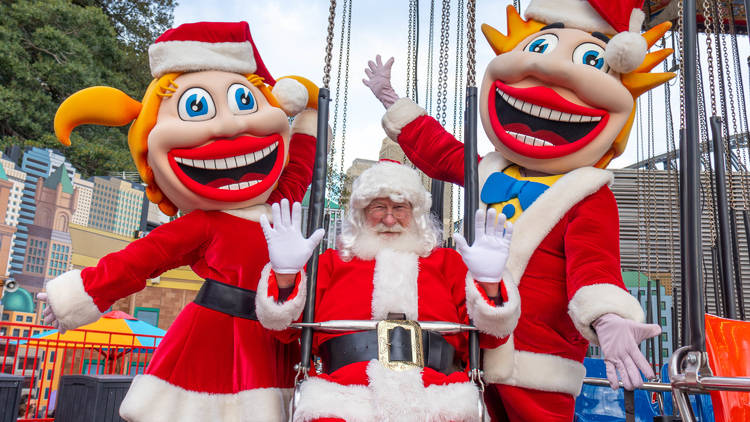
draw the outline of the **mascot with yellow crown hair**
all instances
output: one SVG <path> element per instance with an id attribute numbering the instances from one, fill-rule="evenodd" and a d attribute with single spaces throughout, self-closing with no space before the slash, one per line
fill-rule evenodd
<path id="1" fill-rule="evenodd" d="M 70 271 L 49 282 L 39 298 L 46 301 L 45 322 L 63 331 L 96 321 L 114 302 L 146 287 L 146 280 L 186 264 L 205 281 L 195 299 L 183 309 L 157 348 L 144 374 L 136 376 L 120 409 L 121 416 L 130 422 L 173 421 L 285 421 L 287 405 L 294 379 L 293 364 L 299 360 L 298 346 L 281 343 L 257 321 L 263 318 L 263 309 L 255 309 L 255 289 L 269 257 L 259 217 L 271 213 L 269 204 L 282 200 L 301 201 L 312 178 L 317 126 L 317 87 L 301 76 L 273 80 L 257 51 L 246 22 L 226 23 L 202 22 L 181 25 L 162 34 L 149 49 L 150 68 L 154 78 L 140 103 L 113 87 L 91 87 L 73 94 L 60 107 L 55 118 L 55 130 L 60 141 L 68 145 L 72 129 L 79 124 L 124 125 L 133 122 L 127 136 L 134 161 L 145 184 L 148 198 L 169 216 L 180 210 L 184 215 L 159 227 L 121 251 L 104 256 L 94 267 Z M 290 292 L 285 307 L 304 307 L 304 281 L 299 292 Z M 290 129 L 288 117 L 297 116 Z"/>
<path id="2" fill-rule="evenodd" d="M 483 363 L 485 379 L 490 383 L 486 398 L 492 419 L 518 421 L 571 421 L 574 415 L 575 397 L 580 393 L 585 370 L 582 363 L 590 342 L 601 346 L 611 387 L 618 388 L 618 376 L 627 390 L 642 386 L 642 375 L 653 377 L 653 370 L 637 346 L 644 340 L 660 334 L 660 326 L 643 324 L 644 313 L 638 301 L 625 290 L 620 271 L 618 211 L 614 196 L 609 188 L 614 176 L 603 168 L 624 150 L 634 120 L 636 97 L 674 77 L 672 73 L 649 73 L 673 51 L 646 52 L 671 26 L 667 22 L 641 34 L 643 0 L 531 0 L 523 20 L 511 5 L 507 10 L 508 25 L 507 36 L 485 24 L 481 28 L 497 56 L 488 64 L 480 90 L 479 112 L 485 132 L 496 150 L 479 159 L 480 207 L 494 207 L 514 223 L 515 231 L 503 280 L 518 284 L 522 307 L 519 323 L 509 342 L 485 353 Z M 398 97 L 390 85 L 391 60 L 383 64 L 378 57 L 365 72 L 369 78 L 364 81 L 387 109 L 382 122 L 388 137 L 397 141 L 413 163 L 431 177 L 463 185 L 463 145 L 413 101 Z"/>

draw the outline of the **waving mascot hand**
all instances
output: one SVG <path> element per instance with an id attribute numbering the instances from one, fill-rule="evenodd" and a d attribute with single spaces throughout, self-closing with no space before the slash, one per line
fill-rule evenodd
<path id="1" fill-rule="evenodd" d="M 644 314 L 637 300 L 625 290 L 620 271 L 618 214 L 615 199 L 609 188 L 614 176 L 603 168 L 624 150 L 635 116 L 635 98 L 672 78 L 674 73 L 648 73 L 671 54 L 672 50 L 646 51 L 671 27 L 668 22 L 641 34 L 643 0 L 531 0 L 523 18 L 509 5 L 507 36 L 484 24 L 482 30 L 497 56 L 488 64 L 480 90 L 480 113 L 482 124 L 496 151 L 482 157 L 479 166 L 481 207 L 494 207 L 516 224 L 507 266 L 518 286 L 524 308 L 511 342 L 484 354 L 484 372 L 490 386 L 487 400 L 495 418 L 522 421 L 571 421 L 586 369 L 582 364 L 589 342 L 601 345 L 611 385 L 616 388 L 619 376 L 628 390 L 642 385 L 641 373 L 650 378 L 654 373 L 638 349 L 638 343 L 661 332 L 659 326 L 643 324 Z M 432 178 L 463 184 L 463 146 L 421 108 L 409 99 L 397 97 L 390 84 L 390 61 L 383 64 L 378 57 L 366 71 L 366 83 L 387 109 L 382 124 L 390 139 L 397 140 L 411 161 Z"/>
<path id="2" fill-rule="evenodd" d="M 181 210 L 184 215 L 159 227 L 122 250 L 103 257 L 95 267 L 70 271 L 49 282 L 40 298 L 49 302 L 44 321 L 66 331 L 97 320 L 114 302 L 144 288 L 148 279 L 185 264 L 205 280 L 195 300 L 184 308 L 159 345 L 145 374 L 136 376 L 119 412 L 127 421 L 283 421 L 286 417 L 286 403 L 294 380 L 293 363 L 299 360 L 297 346 L 280 344 L 257 320 L 254 307 L 255 288 L 269 257 L 259 217 L 270 212 L 270 204 L 285 198 L 301 201 L 312 177 L 317 119 L 317 87 L 302 77 L 288 77 L 275 82 L 260 58 L 246 22 L 226 23 L 201 22 L 182 25 L 165 33 L 148 49 L 153 80 L 140 103 L 113 87 L 92 87 L 75 93 L 60 106 L 55 119 L 56 136 L 66 145 L 73 127 L 81 124 L 124 125 L 132 122 L 127 141 L 149 198 L 170 216 Z M 288 117 L 297 115 L 290 129 Z"/>

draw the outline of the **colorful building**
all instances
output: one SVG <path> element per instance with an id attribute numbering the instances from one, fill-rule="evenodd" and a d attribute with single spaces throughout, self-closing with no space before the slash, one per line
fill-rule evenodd
<path id="1" fill-rule="evenodd" d="M 91 202 L 88 225 L 93 228 L 111 232 L 125 236 L 132 237 L 136 231 L 141 230 L 144 211 L 145 189 L 142 185 L 114 177 L 108 176 L 95 176 L 90 179 L 93 183 L 93 194 Z"/>

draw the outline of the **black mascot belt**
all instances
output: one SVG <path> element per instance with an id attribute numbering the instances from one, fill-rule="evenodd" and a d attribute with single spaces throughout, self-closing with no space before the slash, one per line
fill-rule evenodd
<path id="1" fill-rule="evenodd" d="M 194 300 L 195 303 L 204 307 L 236 317 L 253 320 L 257 321 L 255 306 L 256 291 L 245 289 L 210 279 L 206 279 Z"/>

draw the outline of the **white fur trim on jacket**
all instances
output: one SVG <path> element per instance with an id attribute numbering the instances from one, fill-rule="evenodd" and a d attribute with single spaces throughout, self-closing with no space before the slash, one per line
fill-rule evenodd
<path id="1" fill-rule="evenodd" d="M 165 41 L 152 44 L 148 49 L 151 73 L 154 78 L 158 78 L 169 72 L 183 72 L 213 70 L 218 70 L 243 74 L 255 73 L 257 67 L 253 53 L 251 41 L 215 43 L 195 41 Z"/>
<path id="2" fill-rule="evenodd" d="M 589 32 L 597 31 L 607 34 L 612 34 L 616 32 L 586 0 L 532 0 L 524 13 L 526 19 L 532 19 L 546 24 L 550 24 L 560 22 L 564 24 L 566 28 L 580 29 Z"/>
<path id="3" fill-rule="evenodd" d="M 292 78 L 280 78 L 275 84 L 272 89 L 272 93 L 279 103 L 280 107 L 288 116 L 295 116 L 304 110 L 309 100 L 309 94 L 305 86 L 298 81 Z"/>
<path id="4" fill-rule="evenodd" d="M 475 326 L 483 332 L 499 338 L 503 338 L 511 334 L 515 328 L 519 319 L 521 310 L 520 305 L 520 298 L 516 283 L 503 281 L 508 296 L 508 300 L 500 306 L 496 306 L 489 304 L 478 290 L 474 280 L 471 274 L 467 272 L 466 283 L 466 304 L 468 313 Z"/>
<path id="5" fill-rule="evenodd" d="M 295 296 L 282 303 L 277 303 L 274 299 L 268 295 L 268 286 L 271 268 L 271 264 L 269 262 L 262 270 L 257 289 L 255 302 L 256 306 L 256 314 L 260 323 L 267 329 L 279 331 L 286 329 L 294 321 L 300 316 L 305 305 L 306 293 L 306 273 L 301 270 L 299 285 Z"/>
<path id="6" fill-rule="evenodd" d="M 392 140 L 397 141 L 403 127 L 417 118 L 427 114 L 425 110 L 410 99 L 406 98 L 401 98 L 392 105 L 387 110 L 382 119 L 382 125 L 388 137 Z"/>
<path id="7" fill-rule="evenodd" d="M 568 306 L 568 313 L 579 332 L 590 342 L 598 345 L 598 337 L 590 325 L 603 314 L 612 313 L 617 314 L 623 318 L 639 322 L 645 321 L 644 312 L 638 300 L 627 291 L 613 284 L 601 283 L 582 287 L 576 291 Z"/>
<path id="8" fill-rule="evenodd" d="M 292 389 L 270 388 L 261 388 L 243 391 L 233 394 L 212 394 L 187 390 L 176 386 L 152 375 L 138 375 L 134 379 L 120 407 L 120 416 L 128 421 L 137 422 L 166 422 L 170 421 L 191 422 L 221 421 L 244 422 L 264 421 L 273 422 L 287 421 L 287 405 L 291 397 Z"/>
<path id="9" fill-rule="evenodd" d="M 342 418 L 348 422 L 371 421 L 404 422 L 443 421 L 479 421 L 478 402 L 480 398 L 476 386 L 470 382 L 424 386 L 420 370 L 394 371 L 383 367 L 376 359 L 368 364 L 367 371 L 369 386 L 357 385 L 343 385 L 318 378 L 310 378 L 301 385 L 300 400 L 295 411 L 295 421 L 308 421 L 323 417 L 331 417 Z"/>
<path id="10" fill-rule="evenodd" d="M 418 256 L 410 252 L 400 252 L 389 249 L 384 249 L 377 253 L 373 280 L 372 305 L 372 320 L 386 320 L 389 313 L 404 313 L 407 320 L 418 320 L 418 292 L 417 281 L 419 272 L 418 265 Z"/>
<path id="11" fill-rule="evenodd" d="M 614 179 L 613 173 L 609 171 L 591 167 L 584 167 L 571 171 L 563 176 L 540 196 L 528 209 L 523 212 L 514 225 L 514 231 L 516 235 L 512 238 L 509 257 L 505 269 L 513 275 L 512 279 L 519 283 L 524 272 L 529 259 L 539 245 L 565 214 L 574 206 L 588 196 L 594 193 L 605 185 L 610 185 Z M 491 152 L 484 157 L 479 165 L 480 186 L 483 186 L 488 177 L 494 172 L 499 172 L 509 164 L 498 152 Z M 480 201 L 480 205 L 488 205 Z"/>
<path id="12" fill-rule="evenodd" d="M 85 290 L 81 276 L 81 270 L 71 270 L 49 281 L 45 286 L 48 296 L 48 302 L 58 321 L 62 329 L 70 330 L 97 321 L 102 315 L 92 298 Z"/>
<path id="13" fill-rule="evenodd" d="M 545 354 L 515 350 L 512 336 L 507 342 L 497 348 L 484 351 L 484 377 L 486 382 L 491 383 L 515 386 L 550 392 L 559 392 L 569 394 L 575 397 L 580 393 L 583 379 L 586 372 L 585 367 L 580 363 L 573 360 L 549 354 Z"/>

